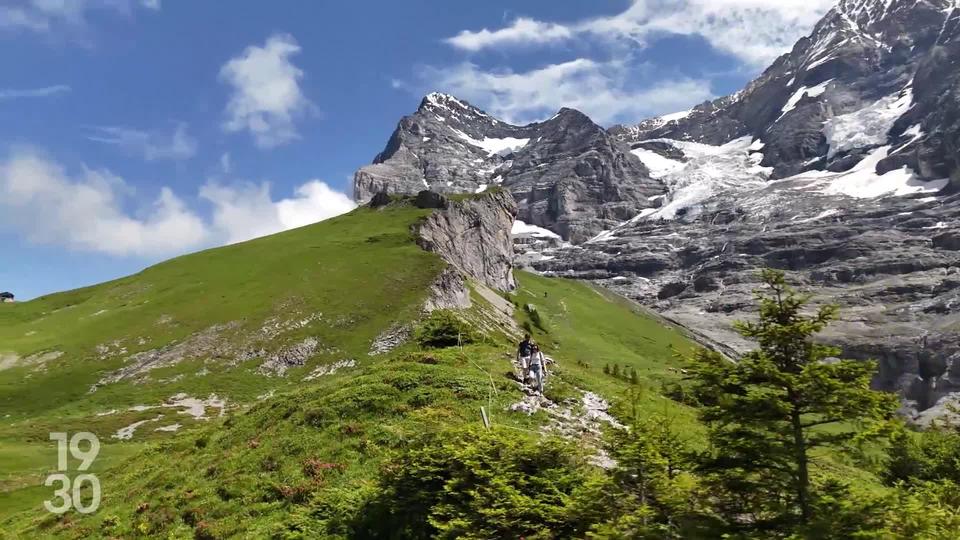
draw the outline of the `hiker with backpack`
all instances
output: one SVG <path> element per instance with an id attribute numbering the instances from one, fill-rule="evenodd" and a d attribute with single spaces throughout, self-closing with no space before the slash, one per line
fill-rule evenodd
<path id="1" fill-rule="evenodd" d="M 538 345 L 533 343 L 530 359 L 528 363 L 528 371 L 533 377 L 533 387 L 537 395 L 543 395 L 544 385 L 544 380 L 546 376 L 546 360 Z"/>
<path id="2" fill-rule="evenodd" d="M 517 357 L 521 370 L 521 382 L 525 383 L 528 376 L 528 368 L 531 357 L 533 345 L 529 334 L 525 334 L 523 340 L 519 343 Z"/>

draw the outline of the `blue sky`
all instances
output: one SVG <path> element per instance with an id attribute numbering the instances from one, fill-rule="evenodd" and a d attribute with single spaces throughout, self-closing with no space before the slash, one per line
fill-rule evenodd
<path id="1" fill-rule="evenodd" d="M 830 0 L 782 0 L 776 6 L 762 0 L 661 0 L 561 2 L 555 0 L 452 2 L 418 0 L 399 2 L 298 2 L 150 0 L 3 0 L 0 4 L 0 206 L 0 290 L 10 290 L 22 299 L 119 277 L 175 255 L 307 224 L 350 209 L 350 175 L 382 149 L 399 118 L 415 110 L 422 95 L 432 90 L 451 92 L 510 122 L 527 122 L 550 116 L 561 106 L 580 108 L 601 124 L 629 123 L 692 106 L 708 98 L 736 91 L 809 29 L 830 6 Z"/>

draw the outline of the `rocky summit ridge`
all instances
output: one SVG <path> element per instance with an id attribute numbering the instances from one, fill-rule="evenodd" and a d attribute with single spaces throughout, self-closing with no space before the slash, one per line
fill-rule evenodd
<path id="1" fill-rule="evenodd" d="M 518 202 L 520 220 L 556 231 L 567 239 L 581 242 L 632 217 L 652 204 L 651 197 L 666 193 L 663 184 L 650 176 L 642 161 L 629 152 L 629 148 L 583 114 L 573 109 L 562 109 L 548 120 L 523 126 L 515 126 L 494 118 L 466 102 L 445 94 L 434 93 L 425 97 L 415 113 L 402 119 L 382 152 L 375 157 L 374 163 L 357 171 L 354 178 L 354 195 L 358 202 L 365 202 L 378 192 L 414 194 L 426 188 L 441 193 L 476 193 L 493 186 L 503 186 Z"/>
<path id="2" fill-rule="evenodd" d="M 925 180 L 951 179 L 953 191 L 960 187 L 960 68 L 960 8 L 955 0 L 842 0 L 818 23 L 810 35 L 803 38 L 743 90 L 679 114 L 648 120 L 631 127 L 618 126 L 610 130 L 620 139 L 632 143 L 650 139 L 665 138 L 721 145 L 745 136 L 764 142 L 761 165 L 772 168 L 771 177 L 782 178 L 813 170 L 846 172 L 872 152 L 885 147 L 886 153 L 876 168 L 879 174 L 907 166 Z"/>
<path id="3" fill-rule="evenodd" d="M 842 0 L 797 44 L 739 92 L 678 113 L 604 130 L 580 113 L 565 108 L 548 121 L 521 126 L 509 125 L 452 96 L 430 94 L 414 114 L 402 119 L 382 154 L 355 174 L 355 193 L 361 201 L 380 191 L 413 193 L 427 188 L 443 192 L 474 192 L 498 184 L 516 197 L 523 231 L 522 263 L 542 273 L 595 281 L 653 307 L 665 316 L 737 351 L 747 347 L 730 328 L 730 322 L 750 316 L 758 269 L 768 266 L 786 270 L 796 285 L 816 293 L 816 301 L 840 303 L 843 319 L 827 337 L 852 357 L 880 359 L 876 387 L 900 392 L 904 399 L 904 413 L 923 423 L 941 415 L 960 392 L 960 7 L 956 0 Z"/>

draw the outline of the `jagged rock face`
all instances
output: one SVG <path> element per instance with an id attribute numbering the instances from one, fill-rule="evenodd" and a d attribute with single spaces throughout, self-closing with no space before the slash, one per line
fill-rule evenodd
<path id="1" fill-rule="evenodd" d="M 425 250 L 437 253 L 449 264 L 465 275 L 490 288 L 501 291 L 511 291 L 515 286 L 512 270 L 513 264 L 513 247 L 510 231 L 517 212 L 517 206 L 509 193 L 503 189 L 457 202 L 449 201 L 445 208 L 434 212 L 416 227 L 417 243 Z M 452 289 L 447 280 L 441 288 Z"/>
<path id="2" fill-rule="evenodd" d="M 759 286 L 758 269 L 768 267 L 783 269 L 798 288 L 815 293 L 815 301 L 840 304 L 842 320 L 830 327 L 825 339 L 842 347 L 847 356 L 881 361 L 876 387 L 902 393 L 906 412 L 919 418 L 942 397 L 960 390 L 960 367 L 953 367 L 960 349 L 960 236 L 960 195 L 945 197 L 916 196 L 875 199 L 851 199 L 801 190 L 792 185 L 716 194 L 693 212 L 670 219 L 640 219 L 580 246 L 550 250 L 549 256 L 532 264 L 536 270 L 551 275 L 594 280 L 650 306 L 667 317 L 741 351 L 754 347 L 732 331 L 732 321 L 754 317 L 754 289 Z"/>
<path id="3" fill-rule="evenodd" d="M 816 302 L 838 303 L 843 317 L 824 334 L 824 339 L 841 347 L 848 357 L 879 360 L 875 386 L 902 394 L 905 413 L 922 424 L 946 411 L 946 405 L 960 398 L 960 193 L 960 132 L 960 7 L 952 0 L 843 0 L 803 39 L 743 91 L 682 113 L 610 130 L 644 160 L 669 189 L 660 206 L 579 246 L 553 249 L 532 265 L 544 273 L 599 281 L 658 310 L 667 317 L 740 351 L 754 347 L 732 331 L 731 322 L 753 317 L 759 268 L 782 268 L 799 288 L 814 293 Z"/>
<path id="4" fill-rule="evenodd" d="M 373 164 L 357 171 L 354 178 L 354 198 L 363 203 L 379 192 L 413 194 L 425 189 L 443 193 L 474 193 L 498 184 L 509 190 L 519 204 L 519 217 L 523 221 L 550 229 L 575 242 L 583 241 L 653 205 L 650 198 L 664 193 L 664 185 L 650 177 L 642 162 L 629 152 L 629 148 L 581 113 L 571 109 L 563 109 L 550 120 L 517 127 L 495 119 L 464 101 L 442 94 L 431 94 L 425 97 L 416 113 L 402 119 L 383 152 L 376 157 Z"/>
<path id="5" fill-rule="evenodd" d="M 626 142 L 665 138 L 721 145 L 746 135 L 764 141 L 762 166 L 773 167 L 772 178 L 783 178 L 808 170 L 850 170 L 870 149 L 891 144 L 890 155 L 877 166 L 880 173 L 908 165 L 926 179 L 952 178 L 954 189 L 960 186 L 960 168 L 958 139 L 960 116 L 960 4 L 955 0 L 842 0 L 815 28 L 809 37 L 801 39 L 791 52 L 780 57 L 761 76 L 739 93 L 703 104 L 686 113 L 648 120 L 632 127 L 615 127 L 610 132 Z M 830 141 L 831 123 L 850 124 L 848 116 L 891 96 L 890 105 L 909 91 L 913 95 L 891 119 L 889 130 L 878 137 L 859 138 L 857 134 L 834 129 L 835 141 Z M 859 120 L 881 122 L 883 114 L 870 114 L 868 109 Z"/>

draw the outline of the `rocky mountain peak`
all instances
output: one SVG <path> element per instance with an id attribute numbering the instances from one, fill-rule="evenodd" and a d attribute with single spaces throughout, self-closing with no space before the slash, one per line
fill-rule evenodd
<path id="1" fill-rule="evenodd" d="M 895 0 L 840 0 L 835 8 L 836 12 L 863 27 L 869 26 L 873 22 L 881 19 L 888 14 Z M 920 0 L 909 0 L 910 2 L 915 3 Z"/>
<path id="2" fill-rule="evenodd" d="M 596 125 L 588 116 L 576 109 L 566 107 L 562 107 L 548 122 L 553 122 L 571 124 L 585 124 Z"/>
<path id="3" fill-rule="evenodd" d="M 452 95 L 436 92 L 425 95 L 416 111 L 419 113 L 433 113 L 443 117 L 450 114 L 458 116 L 465 115 L 469 117 L 482 118 L 490 118 L 487 114 L 477 107 Z"/>
<path id="4" fill-rule="evenodd" d="M 548 228 L 572 241 L 583 241 L 654 204 L 651 198 L 664 192 L 661 182 L 651 178 L 641 161 L 631 154 L 629 149 L 580 111 L 566 107 L 545 121 L 519 126 L 499 120 L 467 102 L 446 94 L 432 93 L 424 97 L 415 113 L 402 119 L 382 152 L 375 157 L 374 163 L 357 171 L 354 178 L 354 198 L 363 203 L 379 192 L 413 194 L 426 188 L 441 193 L 476 193 L 496 184 L 505 187 L 518 202 L 520 219 L 535 225 Z"/>

